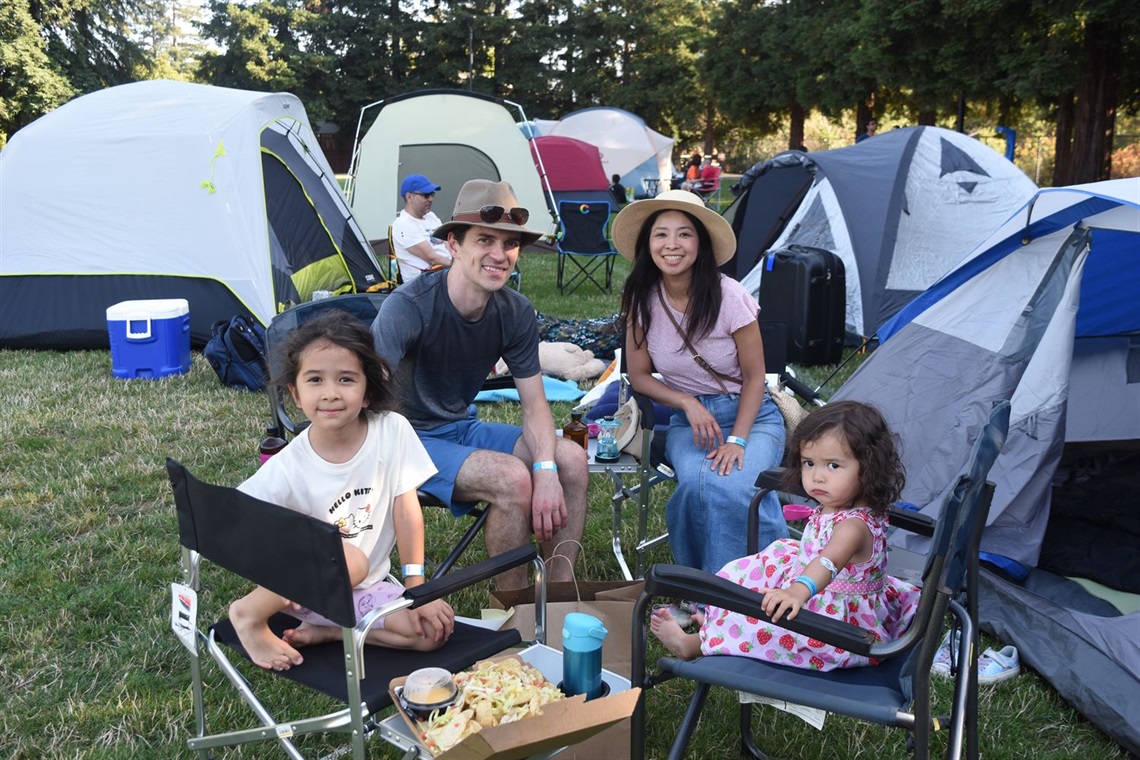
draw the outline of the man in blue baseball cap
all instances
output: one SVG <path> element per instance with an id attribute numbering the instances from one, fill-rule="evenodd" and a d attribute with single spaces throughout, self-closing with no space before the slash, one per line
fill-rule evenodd
<path id="1" fill-rule="evenodd" d="M 431 210 L 435 194 L 441 187 L 422 174 L 411 174 L 402 181 L 400 189 L 405 205 L 392 225 L 392 242 L 403 282 L 408 283 L 428 269 L 451 266 L 451 256 L 444 241 L 434 237 L 432 233 L 443 223 Z"/>

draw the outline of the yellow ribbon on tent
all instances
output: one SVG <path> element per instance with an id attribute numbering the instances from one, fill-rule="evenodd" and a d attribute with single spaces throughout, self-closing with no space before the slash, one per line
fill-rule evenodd
<path id="1" fill-rule="evenodd" d="M 210 163 L 210 169 L 209 178 L 201 182 L 201 187 L 205 189 L 211 194 L 215 193 L 216 189 L 213 180 L 215 165 L 217 158 L 226 156 L 226 154 L 223 141 L 220 140 Z"/>

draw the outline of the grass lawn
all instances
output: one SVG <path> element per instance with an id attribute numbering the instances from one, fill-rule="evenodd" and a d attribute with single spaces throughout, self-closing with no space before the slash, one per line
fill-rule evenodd
<path id="1" fill-rule="evenodd" d="M 171 455 L 207 481 L 235 485 L 255 470 L 257 445 L 269 416 L 266 397 L 224 388 L 198 352 L 188 375 L 153 381 L 122 381 L 112 378 L 109 351 L 41 352 L 0 350 L 0 396 L 6 403 L 0 422 L 0 696 L 0 758 L 190 758 L 184 742 L 193 727 L 187 656 L 169 629 L 169 583 L 178 579 L 179 544 L 164 459 Z M 1083 720 L 1035 675 L 1031 674 L 982 690 L 981 746 L 986 758 L 1123 758 L 1126 754 Z M 832 717 L 822 732 L 765 707 L 753 721 L 763 743 L 784 758 L 907 758 L 903 734 Z M 596 317 L 616 313 L 618 297 L 582 291 L 566 298 L 555 293 L 553 255 L 527 252 L 522 259 L 523 290 L 544 313 L 564 317 Z M 620 577 L 610 549 L 610 510 L 605 479 L 593 482 L 581 577 L 603 580 Z M 736 716 L 731 696 L 719 691 L 710 699 L 692 745 L 691 758 L 737 757 Z M 654 690 L 648 702 L 651 757 L 664 757 L 690 692 L 684 684 L 671 683 Z M 207 698 L 225 707 L 212 718 L 211 731 L 252 726 L 244 707 L 212 667 L 207 667 Z M 284 717 L 328 708 L 323 699 L 277 686 L 267 692 L 269 705 Z M 449 545 L 463 526 L 439 510 L 428 510 L 429 546 Z M 207 621 L 247 588 L 230 581 L 202 599 L 203 619 Z M 485 586 L 452 599 L 459 612 L 474 615 L 487 599 Z M 324 757 L 344 745 L 336 738 L 312 738 L 301 743 L 306 753 Z M 285 756 L 270 745 L 254 745 L 218 756 L 254 758 Z M 517 405 L 486 405 L 483 416 L 517 422 Z M 375 757 L 399 756 L 378 739 L 373 744 Z M 553 409 L 559 425 L 568 418 L 569 404 Z M 813 368 L 807 382 L 818 383 L 829 368 Z M 614 282 L 620 283 L 628 268 L 620 259 Z M 652 560 L 669 561 L 668 548 L 660 548 Z M 944 711 L 950 697 L 944 690 L 937 698 Z"/>

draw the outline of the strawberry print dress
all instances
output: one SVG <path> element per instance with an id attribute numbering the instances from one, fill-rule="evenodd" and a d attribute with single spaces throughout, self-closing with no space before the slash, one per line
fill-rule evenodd
<path id="1" fill-rule="evenodd" d="M 880 516 L 866 508 L 853 508 L 826 514 L 818 507 L 808 519 L 801 540 L 783 539 L 775 541 L 757 555 L 739 558 L 726 565 L 716 574 L 755 591 L 788 587 L 830 540 L 835 525 L 846 519 L 860 519 L 866 523 L 873 537 L 872 557 L 865 562 L 849 563 L 840 569 L 835 579 L 804 605 L 804 609 L 853 624 L 873 632 L 878 640 L 894 640 L 904 633 L 912 620 L 919 599 L 919 588 L 887 575 L 886 515 Z M 825 671 L 878 663 L 873 660 L 757 619 L 710 605 L 700 631 L 702 655 L 741 655 L 796 667 Z"/>

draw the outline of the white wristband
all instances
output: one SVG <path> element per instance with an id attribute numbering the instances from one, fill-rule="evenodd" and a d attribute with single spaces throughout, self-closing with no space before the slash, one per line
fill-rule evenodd
<path id="1" fill-rule="evenodd" d="M 537 461 L 532 466 L 532 471 L 549 471 L 558 472 L 557 464 L 553 461 Z"/>
<path id="2" fill-rule="evenodd" d="M 404 564 L 402 567 L 402 574 L 404 578 L 416 576 L 423 577 L 425 574 L 425 569 L 423 564 Z"/>
<path id="3" fill-rule="evenodd" d="M 738 445 L 742 448 L 746 448 L 747 444 L 747 439 L 738 436 L 730 435 L 725 438 L 726 443 L 734 444 Z"/>

